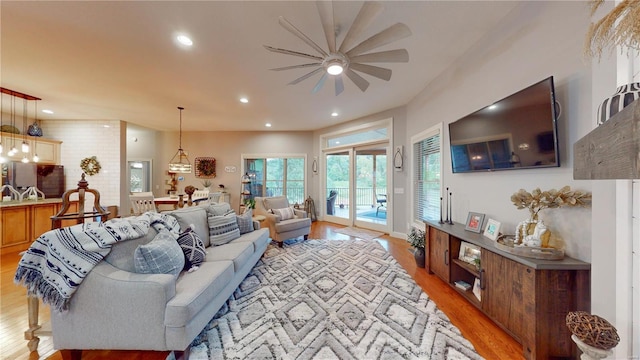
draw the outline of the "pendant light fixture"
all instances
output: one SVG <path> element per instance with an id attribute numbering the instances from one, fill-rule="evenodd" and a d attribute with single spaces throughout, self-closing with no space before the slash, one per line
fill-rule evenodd
<path id="1" fill-rule="evenodd" d="M 38 163 L 39 162 L 39 158 L 37 154 L 37 140 L 38 136 L 34 136 L 34 141 L 33 150 L 34 156 L 33 154 L 32 160 L 34 163 Z M 38 124 L 37 116 L 38 112 L 37 111 L 37 100 L 34 102 L 35 106 L 35 110 L 34 123 L 36 126 L 40 124 Z"/>
<path id="2" fill-rule="evenodd" d="M 181 145 L 182 131 L 182 113 L 183 107 L 178 107 L 180 113 L 180 117 L 179 146 L 178 150 L 171 160 L 169 164 L 169 171 L 179 173 L 191 173 L 192 171 L 191 165 L 189 160 Z"/>
<path id="3" fill-rule="evenodd" d="M 21 146 L 21 150 L 23 154 L 22 160 L 20 160 L 24 163 L 28 163 L 30 159 L 26 156 L 30 151 L 30 147 L 27 141 L 26 142 L 27 122 L 28 113 L 27 108 L 27 100 L 23 98 L 23 113 L 22 117 L 23 133 L 22 131 L 23 137 Z"/>

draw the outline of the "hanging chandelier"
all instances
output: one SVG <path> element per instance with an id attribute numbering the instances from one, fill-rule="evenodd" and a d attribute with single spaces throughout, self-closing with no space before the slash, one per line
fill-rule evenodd
<path id="1" fill-rule="evenodd" d="M 181 144 L 182 132 L 182 113 L 183 107 L 178 107 L 180 113 L 180 117 L 179 146 L 178 150 L 169 163 L 169 171 L 179 173 L 191 173 L 192 169 L 191 165 L 186 153 L 184 151 Z"/>

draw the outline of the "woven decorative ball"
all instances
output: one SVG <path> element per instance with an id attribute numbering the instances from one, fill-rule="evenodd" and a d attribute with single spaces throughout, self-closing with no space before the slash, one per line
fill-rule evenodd
<path id="1" fill-rule="evenodd" d="M 619 343 L 620 339 L 615 328 L 606 320 L 596 315 L 592 315 L 583 311 L 578 311 L 574 312 L 569 312 L 566 317 L 566 324 L 570 331 L 586 344 L 599 349 L 608 350 L 613 348 Z"/>

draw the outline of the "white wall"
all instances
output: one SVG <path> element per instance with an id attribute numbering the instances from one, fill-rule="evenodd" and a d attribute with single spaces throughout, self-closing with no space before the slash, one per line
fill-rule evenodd
<path id="1" fill-rule="evenodd" d="M 96 156 L 102 168 L 98 174 L 85 177 L 89 184 L 89 188 L 98 190 L 100 194 L 100 202 L 101 206 L 119 205 L 122 176 L 121 158 L 124 145 L 121 138 L 123 124 L 119 121 L 77 120 L 58 120 L 54 121 L 42 121 L 44 137 L 62 141 L 61 150 L 61 163 L 65 168 L 65 190 L 76 189 L 82 173 L 80 166 L 81 160 L 87 157 Z M 85 211 L 92 211 L 93 198 L 86 200 L 92 200 L 85 205 Z"/>
<path id="2" fill-rule="evenodd" d="M 433 82 L 407 106 L 407 138 L 440 122 L 445 123 L 443 168 L 443 183 L 452 193 L 453 221 L 464 222 L 469 211 L 484 213 L 489 217 L 502 222 L 503 232 L 514 233 L 516 224 L 530 216 L 526 210 L 517 210 L 510 200 L 510 196 L 521 188 L 531 191 L 538 186 L 544 190 L 568 185 L 576 189 L 591 191 L 591 183 L 587 181 L 574 181 L 572 173 L 572 144 L 589 130 L 592 118 L 590 69 L 582 57 L 583 38 L 588 24 L 588 10 L 584 3 L 572 2 L 527 2 L 519 5 L 505 18 L 501 25 L 476 44 L 467 54 Z M 500 171 L 488 173 L 452 174 L 451 169 L 447 124 L 550 76 L 554 76 L 557 99 L 563 110 L 558 122 L 561 168 Z M 590 209 L 544 209 L 540 216 L 551 229 L 565 241 L 567 255 L 587 261 L 591 261 Z"/>

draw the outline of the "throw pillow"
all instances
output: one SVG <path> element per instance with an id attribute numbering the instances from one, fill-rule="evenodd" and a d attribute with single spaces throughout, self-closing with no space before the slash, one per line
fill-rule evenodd
<path id="1" fill-rule="evenodd" d="M 243 234 L 251 232 L 254 230 L 253 224 L 252 213 L 252 209 L 248 209 L 245 213 L 241 215 L 237 215 L 236 218 L 240 234 L 242 235 Z"/>
<path id="2" fill-rule="evenodd" d="M 185 256 L 185 261 L 184 270 L 191 272 L 197 270 L 199 266 L 203 263 L 206 257 L 206 252 L 204 244 L 197 233 L 193 229 L 193 225 L 191 225 L 183 232 L 179 236 L 177 240 Z"/>
<path id="3" fill-rule="evenodd" d="M 293 207 L 285 207 L 287 208 L 277 209 L 271 209 L 272 213 L 276 215 L 280 216 L 280 219 L 283 220 L 293 219 L 295 215 Z"/>
<path id="4" fill-rule="evenodd" d="M 175 237 L 168 231 L 163 228 L 155 237 L 152 241 L 144 245 L 138 246 L 134 252 L 134 266 L 137 273 L 164 274 L 172 274 L 176 279 L 184 267 L 185 259 L 180 247 L 176 241 Z"/>
<path id="5" fill-rule="evenodd" d="M 212 204 L 207 207 L 207 213 L 208 215 L 221 216 L 225 215 L 233 211 L 228 203 L 218 203 L 216 204 Z"/>
<path id="6" fill-rule="evenodd" d="M 240 237 L 240 233 L 237 222 L 235 213 L 221 216 L 215 216 L 209 215 L 208 218 L 210 244 L 216 246 L 225 244 L 235 239 Z"/>

